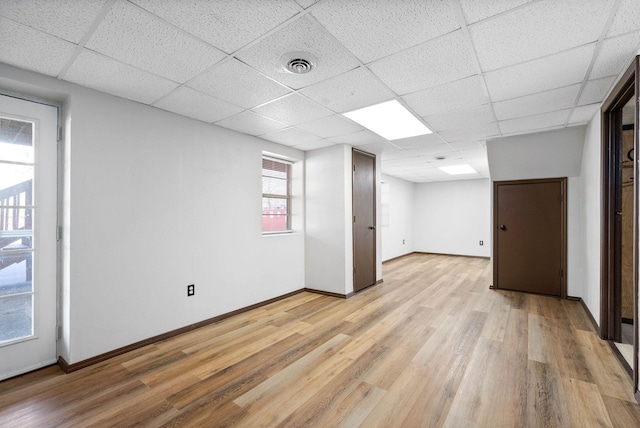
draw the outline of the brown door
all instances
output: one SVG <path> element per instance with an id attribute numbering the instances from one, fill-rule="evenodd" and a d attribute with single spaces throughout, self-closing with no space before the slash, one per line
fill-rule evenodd
<path id="1" fill-rule="evenodd" d="M 375 156 L 353 149 L 353 248 L 354 270 L 354 291 L 358 291 L 372 285 L 376 282 L 376 233 L 375 226 L 376 222 L 375 215 Z"/>
<path id="2" fill-rule="evenodd" d="M 494 182 L 494 243 L 494 284 L 496 288 L 529 292 L 566 297 L 565 265 L 566 219 L 564 204 L 566 179 L 537 180 L 500 182 Z"/>

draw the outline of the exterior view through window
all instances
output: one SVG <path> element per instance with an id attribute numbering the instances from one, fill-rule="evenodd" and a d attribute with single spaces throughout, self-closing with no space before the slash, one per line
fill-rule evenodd
<path id="1" fill-rule="evenodd" d="M 33 259 L 34 253 L 32 220 L 35 209 L 33 205 L 34 150 L 33 140 L 34 130 L 33 123 L 4 118 L 0 118 L 0 327 L 0 345 L 9 342 L 32 336 L 34 332 L 33 315 L 34 302 L 33 271 Z"/>
<path id="2" fill-rule="evenodd" d="M 285 161 L 265 157 L 262 160 L 262 229 L 263 233 L 287 232 L 291 230 L 290 219 L 291 198 L 290 194 L 291 190 L 290 180 L 291 172 L 291 164 Z"/>

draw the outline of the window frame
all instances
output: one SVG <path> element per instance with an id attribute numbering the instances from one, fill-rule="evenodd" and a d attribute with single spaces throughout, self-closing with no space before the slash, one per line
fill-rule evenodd
<path id="1" fill-rule="evenodd" d="M 267 199 L 281 199 L 286 200 L 286 214 L 284 215 L 286 219 L 286 230 L 281 230 L 265 231 L 261 222 L 262 234 L 267 235 L 284 234 L 293 232 L 291 224 L 292 202 L 292 172 L 293 162 L 283 159 L 266 155 L 262 155 L 262 170 L 263 172 L 265 170 L 264 165 L 265 160 L 286 165 L 286 195 L 284 194 L 264 193 L 264 183 L 262 190 L 262 200 Z M 261 216 L 263 219 L 266 214 L 262 211 Z M 265 177 L 264 173 L 262 172 L 260 176 Z"/>

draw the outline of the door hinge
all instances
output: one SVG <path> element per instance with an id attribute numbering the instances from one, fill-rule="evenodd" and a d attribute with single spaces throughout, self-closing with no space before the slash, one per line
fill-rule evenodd
<path id="1" fill-rule="evenodd" d="M 357 273 L 356 272 L 356 268 L 354 266 L 353 270 L 353 274 Z"/>
<path id="2" fill-rule="evenodd" d="M 61 326 L 57 326 L 57 340 L 61 340 L 62 338 L 62 328 Z"/>
<path id="3" fill-rule="evenodd" d="M 353 170 L 355 173 L 356 168 L 354 164 L 353 166 Z"/>
<path id="4" fill-rule="evenodd" d="M 58 127 L 57 140 L 58 142 L 62 141 L 63 137 L 63 129 L 62 127 Z"/>
<path id="5" fill-rule="evenodd" d="M 56 240 L 59 241 L 62 239 L 62 232 L 63 234 L 62 226 L 57 226 L 56 231 Z"/>
<path id="6" fill-rule="evenodd" d="M 353 221 L 355 224 L 356 220 L 356 218 L 354 215 L 353 217 Z"/>

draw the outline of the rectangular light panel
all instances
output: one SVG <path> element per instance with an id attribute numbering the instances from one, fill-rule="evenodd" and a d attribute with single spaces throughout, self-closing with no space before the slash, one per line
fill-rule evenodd
<path id="1" fill-rule="evenodd" d="M 476 173 L 477 171 L 467 164 L 458 165 L 448 166 L 439 167 L 439 169 L 446 173 L 450 175 L 458 175 Z"/>
<path id="2" fill-rule="evenodd" d="M 382 103 L 349 112 L 343 113 L 343 115 L 388 140 L 393 140 L 428 134 L 432 132 L 427 127 L 396 100 L 386 102 Z"/>

